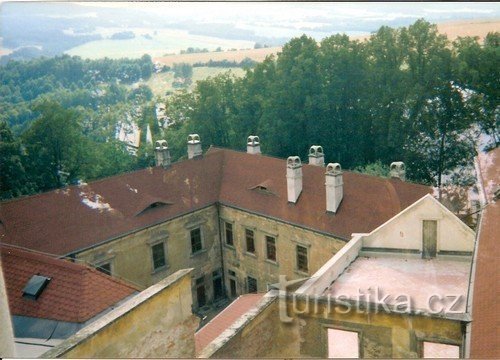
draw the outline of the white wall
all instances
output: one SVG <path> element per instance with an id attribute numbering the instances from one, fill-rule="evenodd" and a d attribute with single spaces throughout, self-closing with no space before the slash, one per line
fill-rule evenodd
<path id="1" fill-rule="evenodd" d="M 364 237 L 363 244 L 363 248 L 381 248 L 415 250 L 422 251 L 422 224 L 423 220 L 437 220 L 438 224 L 437 229 L 437 251 L 451 251 L 472 252 L 474 248 L 474 232 L 430 195 L 427 195 L 378 228 L 368 235 Z"/>

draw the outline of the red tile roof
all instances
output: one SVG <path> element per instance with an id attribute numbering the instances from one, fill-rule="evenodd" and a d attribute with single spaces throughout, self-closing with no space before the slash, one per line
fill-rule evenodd
<path id="1" fill-rule="evenodd" d="M 135 230 L 149 226 L 218 202 L 347 239 L 354 232 L 369 232 L 386 221 L 411 204 L 431 191 L 430 187 L 403 182 L 398 179 L 386 179 L 356 173 L 344 172 L 344 198 L 336 215 L 325 212 L 324 168 L 308 165 L 303 166 L 303 191 L 296 205 L 288 203 L 286 188 L 286 160 L 262 155 L 254 155 L 225 149 L 211 148 L 203 157 L 175 163 L 168 169 L 156 167 L 107 178 L 82 186 L 74 186 L 33 196 L 0 203 L 0 241 L 58 255 L 69 254 Z M 155 202 L 161 202 L 165 205 L 142 211 Z M 266 187 L 268 191 L 259 190 L 258 185 Z"/>
<path id="2" fill-rule="evenodd" d="M 196 354 L 200 353 L 203 349 L 232 325 L 243 315 L 253 308 L 263 298 L 265 294 L 247 294 L 240 296 L 202 328 L 197 332 L 195 334 L 195 342 Z"/>
<path id="3" fill-rule="evenodd" d="M 19 249 L 9 245 L 0 245 L 0 260 L 4 274 L 10 310 L 12 315 L 24 316 L 81 323 L 86 321 L 120 301 L 138 290 L 132 286 L 86 266 L 34 252 Z M 28 299 L 22 296 L 24 287 L 33 275 L 40 275 L 52 278 L 37 300 Z"/>
<path id="4" fill-rule="evenodd" d="M 498 261 L 500 257 L 499 234 L 500 206 L 499 200 L 492 202 L 493 194 L 500 184 L 500 147 L 487 153 L 479 155 L 479 160 L 483 185 L 489 203 L 483 211 L 480 225 L 474 284 L 472 304 L 471 358 L 500 358 L 500 343 L 498 339 L 499 334 L 500 314 L 498 310 L 498 300 L 499 296 L 498 283 L 500 276 Z"/>

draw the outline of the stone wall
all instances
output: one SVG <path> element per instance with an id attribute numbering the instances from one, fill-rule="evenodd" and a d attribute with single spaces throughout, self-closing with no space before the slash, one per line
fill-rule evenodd
<path id="1" fill-rule="evenodd" d="M 43 358 L 133 358 L 194 357 L 195 353 L 194 334 L 200 320 L 191 313 L 191 281 L 190 274 L 193 269 L 185 269 L 177 272 L 157 284 L 150 287 L 120 306 L 88 326 L 84 328 L 57 346 L 42 355 Z"/>

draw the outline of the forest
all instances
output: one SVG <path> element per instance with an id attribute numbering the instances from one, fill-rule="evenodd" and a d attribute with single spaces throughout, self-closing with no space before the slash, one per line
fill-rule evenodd
<path id="1" fill-rule="evenodd" d="M 455 170 L 471 166 L 481 134 L 489 134 L 491 147 L 498 146 L 499 92 L 499 33 L 490 33 L 483 42 L 469 37 L 450 42 L 435 26 L 421 19 L 409 26 L 400 28 L 382 27 L 365 42 L 353 40 L 344 35 L 333 35 L 318 42 L 306 36 L 291 39 L 277 55 L 247 69 L 245 76 L 239 78 L 227 73 L 198 82 L 194 92 L 180 91 L 166 98 L 154 99 L 149 88 L 137 84 L 138 79 L 147 79 L 152 75 L 153 65 L 150 56 L 135 60 L 85 60 L 68 56 L 19 62 L 12 61 L 1 67 L 0 159 L 2 163 L 1 198 L 17 197 L 103 177 L 152 165 L 152 147 L 141 146 L 137 155 L 132 155 L 113 137 L 118 121 L 136 121 L 140 128 L 150 124 L 154 139 L 165 138 L 169 143 L 174 161 L 184 157 L 187 134 L 194 132 L 200 134 L 204 147 L 212 145 L 244 150 L 247 135 L 260 135 L 263 153 L 280 157 L 298 155 L 305 161 L 311 144 L 323 145 L 327 162 L 340 162 L 343 168 L 386 176 L 389 162 L 401 160 L 406 163 L 408 180 L 439 186 L 446 181 L 458 183 L 470 181 Z M 171 126 L 165 129 L 160 127 L 156 118 L 155 105 L 164 101 Z"/>

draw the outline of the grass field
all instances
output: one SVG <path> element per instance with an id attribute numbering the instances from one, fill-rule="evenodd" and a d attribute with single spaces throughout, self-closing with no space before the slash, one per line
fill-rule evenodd
<path id="1" fill-rule="evenodd" d="M 163 97 L 167 91 L 173 91 L 176 89 L 172 87 L 172 82 L 174 81 L 174 77 L 173 72 L 169 72 L 165 73 L 161 73 L 155 74 L 147 81 L 142 83 L 150 87 L 154 95 Z M 193 90 L 197 81 L 206 79 L 206 78 L 215 76 L 222 73 L 229 71 L 233 74 L 239 77 L 243 76 L 246 72 L 240 68 L 225 68 L 203 67 L 197 67 L 193 69 L 193 82 L 189 88 L 189 90 Z"/>
<path id="2" fill-rule="evenodd" d="M 240 40 L 229 40 L 206 36 L 196 35 L 189 34 L 187 31 L 162 29 L 157 30 L 141 28 L 127 29 L 134 32 L 136 38 L 123 40 L 112 40 L 107 38 L 102 40 L 94 41 L 89 42 L 66 51 L 67 54 L 79 56 L 85 58 L 94 59 L 106 57 L 111 58 L 121 58 L 125 57 L 134 58 L 138 58 L 147 53 L 154 57 L 170 53 L 178 53 L 182 50 L 192 47 L 206 48 L 211 51 L 219 47 L 223 49 L 230 49 L 234 48 L 238 49 L 253 48 L 255 42 Z M 113 33 L 124 30 L 116 28 L 108 29 L 99 29 L 99 33 L 105 37 L 109 37 Z"/>

